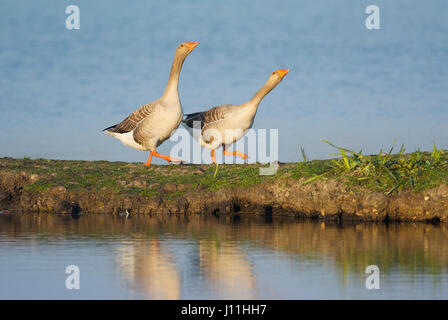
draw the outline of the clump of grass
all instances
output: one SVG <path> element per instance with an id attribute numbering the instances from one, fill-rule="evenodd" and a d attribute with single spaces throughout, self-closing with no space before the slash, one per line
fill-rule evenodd
<path id="1" fill-rule="evenodd" d="M 299 162 L 298 165 L 288 170 L 290 172 L 290 176 L 297 179 L 304 178 L 310 178 L 304 182 L 306 183 L 310 182 L 324 176 L 330 172 L 331 168 L 329 160 L 310 160 L 306 154 L 305 149 L 301 146 L 299 146 L 303 161 Z"/>
<path id="2" fill-rule="evenodd" d="M 304 163 L 308 162 L 308 158 L 304 149 L 301 145 L 300 148 L 300 150 L 302 155 L 303 161 Z"/>
<path id="3" fill-rule="evenodd" d="M 317 174 L 305 181 L 304 184 L 329 175 L 335 175 L 347 178 L 350 183 L 373 187 L 379 189 L 384 189 L 388 195 L 396 190 L 408 187 L 414 190 L 419 191 L 434 184 L 442 179 L 446 181 L 448 178 L 448 158 L 443 156 L 443 151 L 438 149 L 435 144 L 431 153 L 425 153 L 418 150 L 416 152 L 404 155 L 405 149 L 403 144 L 397 154 L 392 154 L 393 150 L 393 145 L 387 154 L 381 151 L 376 155 L 366 156 L 359 152 L 352 151 L 335 145 L 325 140 L 321 140 L 340 151 L 336 155 L 340 157 L 331 160 L 331 168 L 323 173 Z"/>

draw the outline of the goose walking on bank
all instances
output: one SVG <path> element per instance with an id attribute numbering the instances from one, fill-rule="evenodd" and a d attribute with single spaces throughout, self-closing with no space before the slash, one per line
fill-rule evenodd
<path id="1" fill-rule="evenodd" d="M 183 114 L 178 92 L 178 85 L 180 72 L 185 59 L 193 50 L 198 44 L 198 42 L 187 42 L 179 45 L 175 53 L 167 86 L 162 97 L 155 101 L 144 105 L 130 115 L 120 123 L 103 130 L 106 134 L 118 139 L 124 144 L 133 148 L 144 151 L 151 151 L 145 165 L 150 166 L 153 155 L 169 162 L 173 161 L 180 162 L 180 160 L 157 153 L 156 148 L 172 135 L 182 121 Z"/>
<path id="2" fill-rule="evenodd" d="M 202 146 L 211 149 L 211 155 L 213 163 L 215 163 L 215 149 L 222 145 L 224 155 L 231 155 L 245 159 L 249 156 L 237 151 L 229 152 L 227 150 L 229 146 L 244 136 L 247 131 L 251 128 L 259 105 L 263 98 L 280 83 L 283 78 L 289 71 L 289 69 L 280 69 L 272 72 L 267 81 L 248 102 L 241 105 L 220 105 L 203 112 L 199 112 L 186 115 L 183 124 L 189 129 L 201 129 L 199 134 L 196 138 Z"/>

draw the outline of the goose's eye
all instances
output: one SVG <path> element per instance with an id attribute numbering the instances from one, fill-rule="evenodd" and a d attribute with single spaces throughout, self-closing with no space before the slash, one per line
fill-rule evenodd
<path id="1" fill-rule="evenodd" d="M 276 71 L 272 72 L 272 75 L 276 74 L 275 73 L 275 72 Z"/>
<path id="2" fill-rule="evenodd" d="M 184 44 L 181 44 L 181 47 L 184 47 Z"/>

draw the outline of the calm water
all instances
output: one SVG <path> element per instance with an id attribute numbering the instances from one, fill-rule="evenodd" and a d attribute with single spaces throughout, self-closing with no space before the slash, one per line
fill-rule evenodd
<path id="1" fill-rule="evenodd" d="M 299 157 L 299 145 L 303 146 L 311 158 L 323 158 L 335 151 L 318 139 L 327 139 L 336 144 L 370 153 L 389 148 L 393 141 L 405 142 L 410 152 L 419 147 L 427 151 L 435 141 L 440 147 L 448 148 L 447 113 L 448 88 L 448 2 L 444 0 L 379 0 L 249 1 L 245 0 L 209 1 L 180 0 L 166 1 L 100 1 L 78 0 L 74 2 L 45 0 L 26 1 L 2 0 L 0 4 L 0 117 L 4 134 L 0 135 L 0 156 L 67 159 L 145 161 L 147 155 L 124 146 L 118 141 L 104 135 L 100 130 L 121 120 L 137 107 L 160 97 L 166 84 L 174 49 L 182 41 L 199 41 L 200 45 L 187 59 L 182 72 L 179 90 L 185 113 L 190 113 L 223 103 L 239 104 L 247 101 L 264 82 L 272 70 L 289 67 L 291 71 L 284 80 L 261 104 L 254 127 L 279 129 L 279 160 L 296 161 Z M 69 31 L 65 29 L 65 7 L 73 2 L 79 6 L 81 14 L 81 30 Z M 374 31 L 365 29 L 365 9 L 370 3 L 380 7 L 381 29 Z M 167 141 L 159 151 L 167 153 L 175 143 Z"/>
<path id="2" fill-rule="evenodd" d="M 131 217 L 127 219 L 114 216 L 8 215 L 1 215 L 0 223 L 0 299 L 20 298 L 93 299 L 99 298 L 114 299 L 287 299 L 332 298 L 349 299 L 407 298 L 448 299 L 448 227 L 444 225 L 412 224 L 387 225 L 381 224 L 364 224 L 339 226 L 316 222 L 302 222 L 292 219 L 279 219 L 267 220 L 262 217 L 209 217 L 171 218 Z M 65 287 L 67 265 L 77 265 L 80 269 L 80 289 L 68 291 Z M 365 268 L 369 265 L 377 265 L 380 270 L 380 290 L 367 290 Z"/>

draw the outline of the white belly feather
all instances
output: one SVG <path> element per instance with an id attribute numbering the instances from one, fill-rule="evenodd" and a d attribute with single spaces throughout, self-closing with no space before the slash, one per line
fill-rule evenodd
<path id="1" fill-rule="evenodd" d="M 254 118 L 240 117 L 236 116 L 232 116 L 228 118 L 218 122 L 212 124 L 202 131 L 199 139 L 199 143 L 203 146 L 210 149 L 215 149 L 223 145 L 230 145 L 242 138 L 245 135 L 252 125 L 253 121 L 250 121 Z M 210 140 L 210 136 L 214 137 L 212 142 L 205 142 Z"/>
<path id="2" fill-rule="evenodd" d="M 146 148 L 136 142 L 135 141 L 133 136 L 134 130 L 131 131 L 126 133 L 119 134 L 121 133 L 116 133 L 108 131 L 105 131 L 106 134 L 113 137 L 118 139 L 119 140 L 125 145 L 136 149 L 145 151 L 147 149 Z"/>

